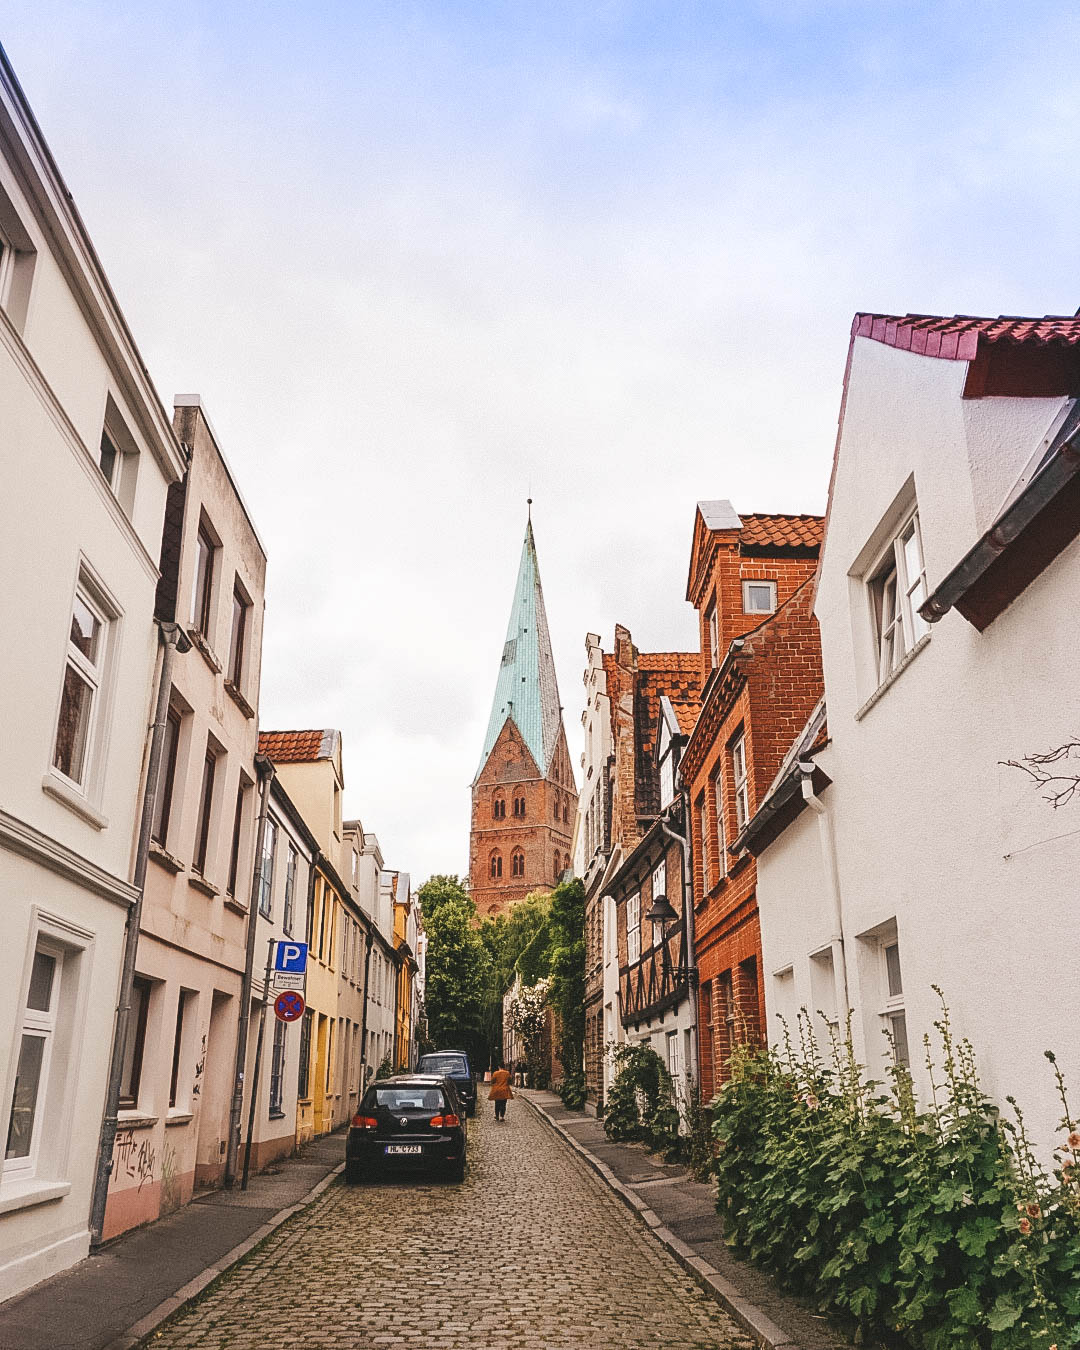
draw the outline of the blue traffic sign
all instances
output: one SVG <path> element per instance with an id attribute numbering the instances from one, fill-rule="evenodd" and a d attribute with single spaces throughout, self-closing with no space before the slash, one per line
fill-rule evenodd
<path id="1" fill-rule="evenodd" d="M 279 971 L 297 973 L 305 973 L 308 951 L 308 944 L 284 940 L 278 942 L 274 962 L 274 970 Z"/>

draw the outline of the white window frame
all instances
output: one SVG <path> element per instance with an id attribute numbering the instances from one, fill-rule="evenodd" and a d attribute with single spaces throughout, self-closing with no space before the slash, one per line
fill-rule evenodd
<path id="1" fill-rule="evenodd" d="M 640 891 L 627 899 L 626 906 L 627 946 L 627 958 L 628 964 L 635 964 L 640 960 L 641 952 L 640 907 Z"/>
<path id="2" fill-rule="evenodd" d="M 750 578 L 742 580 L 742 597 L 744 613 L 755 615 L 766 615 L 774 613 L 777 607 L 777 584 L 775 580 Z M 750 604 L 751 589 L 756 587 L 768 588 L 770 597 L 767 607 Z"/>
<path id="3" fill-rule="evenodd" d="M 889 1033 L 891 1049 L 894 1063 L 904 1065 L 910 1071 L 911 1062 L 910 1043 L 906 1025 L 906 1006 L 903 988 L 903 977 L 898 935 L 892 934 L 880 938 L 877 943 L 880 968 L 880 985 L 883 995 L 882 1004 L 879 1010 L 883 1028 Z M 890 986 L 888 954 L 891 949 L 897 952 L 898 990 L 894 993 Z M 898 1019 L 903 1021 L 903 1056 L 896 1055 L 896 1048 L 899 1040 L 896 1025 Z"/>
<path id="4" fill-rule="evenodd" d="M 679 1086 L 681 1073 L 680 1068 L 680 1058 L 679 1031 L 675 1030 L 667 1033 L 667 1063 L 668 1071 L 675 1086 Z"/>
<path id="5" fill-rule="evenodd" d="M 278 823 L 267 813 L 260 848 L 260 867 L 258 905 L 258 911 L 261 917 L 273 921 L 273 888 L 278 836 Z"/>
<path id="6" fill-rule="evenodd" d="M 707 894 L 711 889 L 711 876 L 709 854 L 709 841 L 710 831 L 709 824 L 707 792 L 703 791 L 698 804 L 699 824 L 699 830 L 701 842 L 701 854 L 703 894 Z"/>
<path id="7" fill-rule="evenodd" d="M 726 830 L 724 814 L 724 803 L 723 782 L 724 774 L 722 761 L 717 767 L 712 779 L 714 797 L 716 826 L 715 835 L 717 851 L 719 879 L 727 876 L 727 859 Z"/>
<path id="8" fill-rule="evenodd" d="M 715 669 L 720 663 L 719 625 L 717 604 L 715 598 L 706 613 L 706 626 L 711 667 Z"/>
<path id="9" fill-rule="evenodd" d="M 285 934 L 291 937 L 294 919 L 296 878 L 298 870 L 299 853 L 290 840 L 287 846 L 287 856 L 282 927 Z"/>
<path id="10" fill-rule="evenodd" d="M 746 750 L 746 736 L 744 731 L 732 744 L 731 753 L 733 772 L 737 830 L 741 833 L 750 817 L 749 777 Z"/>
<path id="11" fill-rule="evenodd" d="M 876 658 L 877 687 L 881 687 L 899 667 L 921 639 L 929 633 L 929 625 L 917 611 L 928 595 L 919 515 L 917 506 L 905 516 L 903 523 L 877 558 L 868 573 L 867 592 L 873 628 Z"/>
<path id="12" fill-rule="evenodd" d="M 654 904 L 658 895 L 666 895 L 666 859 L 662 859 L 652 873 L 652 898 Z M 654 946 L 657 939 L 657 929 L 662 942 L 663 934 L 660 924 L 652 924 Z"/>
<path id="13" fill-rule="evenodd" d="M 4 1180 L 24 1180 L 36 1177 L 43 1133 L 50 1105 L 49 1088 L 60 1001 L 63 988 L 64 949 L 61 945 L 39 936 L 31 960 L 31 972 L 38 953 L 52 958 L 55 963 L 50 990 L 48 1010 L 36 1010 L 28 1007 L 30 973 L 22 1000 L 22 1015 L 16 1032 L 15 1051 L 12 1063 L 13 1079 L 11 1104 L 8 1111 L 8 1126 L 5 1132 L 5 1154 L 2 1165 Z M 6 1153 L 14 1109 L 14 1099 L 17 1083 L 17 1072 L 23 1041 L 28 1037 L 42 1040 L 44 1044 L 34 1104 L 34 1116 L 28 1151 L 24 1157 L 8 1159 Z"/>
<path id="14" fill-rule="evenodd" d="M 68 613 L 67 642 L 57 701 L 48 775 L 84 799 L 92 798 L 100 781 L 103 749 L 107 741 L 108 717 L 111 701 L 113 662 L 120 611 L 84 563 L 80 568 Z M 72 778 L 55 763 L 68 667 L 89 685 L 91 692 L 80 778 Z M 97 659 L 93 662 L 80 651 L 70 637 L 76 602 L 82 602 L 100 624 Z"/>
<path id="15" fill-rule="evenodd" d="M 660 806 L 662 811 L 675 797 L 674 773 L 674 759 L 673 742 L 670 732 L 665 724 L 661 733 L 660 752 L 659 782 L 660 790 Z"/>

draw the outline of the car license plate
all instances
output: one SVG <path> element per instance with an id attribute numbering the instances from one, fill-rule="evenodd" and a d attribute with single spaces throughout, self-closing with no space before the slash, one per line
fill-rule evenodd
<path id="1" fill-rule="evenodd" d="M 417 1155 L 422 1153 L 422 1145 L 418 1144 L 388 1144 L 385 1149 L 386 1154 L 410 1154 Z"/>

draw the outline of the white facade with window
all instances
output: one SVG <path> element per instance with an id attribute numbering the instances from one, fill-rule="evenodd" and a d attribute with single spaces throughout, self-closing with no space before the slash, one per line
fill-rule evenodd
<path id="1" fill-rule="evenodd" d="M 1043 1050 L 1054 1049 L 1070 1084 L 1080 1083 L 1080 1050 L 1067 1016 L 1080 981 L 1080 954 L 1073 940 L 1076 877 L 1080 866 L 1080 806 L 1052 809 L 1026 776 L 1002 762 L 1066 744 L 1077 736 L 1075 611 L 1080 588 L 1080 545 L 1074 537 L 1051 561 L 1026 573 L 1023 555 L 1010 566 L 1024 577 L 981 630 L 952 607 L 931 625 L 917 612 L 993 527 L 1030 478 L 1030 467 L 1053 443 L 1071 402 L 1060 396 L 968 396 L 969 360 L 922 356 L 865 336 L 854 337 L 815 606 L 821 629 L 827 710 L 827 744 L 805 745 L 784 769 L 750 828 L 762 831 L 757 867 L 770 1041 L 780 1040 L 779 1012 L 790 1020 L 802 1006 L 838 1019 L 851 1006 L 856 1052 L 878 1078 L 891 1057 L 909 1063 L 919 1093 L 928 1092 L 922 1041 L 942 1012 L 931 985 L 942 987 L 957 1036 L 971 1039 L 984 1089 L 1006 1109 L 1005 1095 L 1015 1095 L 1042 1150 L 1058 1139 L 1060 1107 Z M 766 817 L 787 790 L 792 818 L 769 839 Z"/>
<path id="2" fill-rule="evenodd" d="M 3 749 L 0 759 L 0 932 L 7 976 L 0 987 L 0 1101 L 5 1147 L 0 1170 L 0 1300 L 81 1259 L 89 1245 L 88 1222 L 127 910 L 134 897 L 131 881 L 145 745 L 159 650 L 153 620 L 158 557 L 167 492 L 184 470 L 181 452 L 67 193 L 4 56 L 0 51 L 0 387 L 0 618 L 6 638 L 0 649 Z"/>

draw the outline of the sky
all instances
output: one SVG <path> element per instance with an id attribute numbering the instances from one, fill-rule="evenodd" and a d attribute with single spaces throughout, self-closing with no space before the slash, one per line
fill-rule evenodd
<path id="1" fill-rule="evenodd" d="M 695 501 L 726 496 L 742 511 L 823 511 L 853 313 L 1071 314 L 1080 304 L 1080 10 L 1073 3 L 886 0 L 503 0 L 356 0 L 312 4 L 3 0 L 0 37 L 78 205 L 161 396 L 200 393 L 269 555 L 260 725 L 342 729 L 347 812 L 379 836 L 387 865 L 426 875 L 467 871 L 469 796 L 492 699 L 530 497 L 571 757 L 580 755 L 584 635 L 625 624 L 643 651 L 696 647 L 695 615 L 684 599 Z"/>

